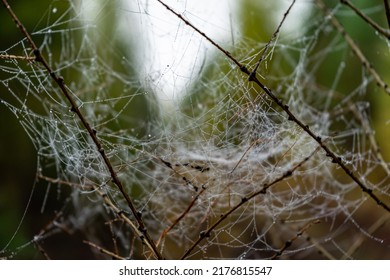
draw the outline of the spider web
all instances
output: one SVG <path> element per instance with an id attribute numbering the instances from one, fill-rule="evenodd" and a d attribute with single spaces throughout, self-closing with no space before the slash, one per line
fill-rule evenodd
<path id="1" fill-rule="evenodd" d="M 134 217 L 123 194 L 116 186 L 101 153 L 57 84 L 34 56 L 34 51 L 26 39 L 10 40 L 1 52 L 1 110 L 10 109 L 34 144 L 38 165 L 32 191 L 47 186 L 46 196 L 57 192 L 68 198 L 52 213 L 45 197 L 40 209 L 52 218 L 42 218 L 42 227 L 28 242 L 11 247 L 19 230 L 2 245 L 1 256 L 12 259 L 27 247 L 32 246 L 49 258 L 52 250 L 46 244 L 62 232 L 72 237 L 81 231 L 84 241 L 94 253 L 96 258 L 158 258 L 143 235 L 146 230 L 164 258 L 222 259 L 275 258 L 296 259 L 389 258 L 389 167 L 379 150 L 383 130 L 372 124 L 372 105 L 376 98 L 388 98 L 385 80 L 386 71 L 381 68 L 389 51 L 388 40 L 356 15 L 354 11 L 338 2 L 321 10 L 321 1 L 297 1 L 289 8 L 291 1 L 248 1 L 240 6 L 233 1 L 203 3 L 188 1 L 164 1 L 183 18 L 175 15 L 157 1 L 51 1 L 35 28 L 27 29 L 56 74 L 60 77 L 99 140 L 114 170 L 136 208 L 138 219 Z M 350 22 L 356 23 L 369 34 L 365 39 L 375 42 L 380 55 L 369 53 L 369 48 L 350 41 L 336 25 L 340 20 L 349 36 L 355 35 Z M 244 65 L 249 72 L 257 70 L 257 78 L 279 98 L 281 107 L 230 60 L 229 55 Z M 373 1 L 366 7 L 358 7 L 363 13 L 386 24 L 381 1 Z M 375 67 L 377 77 L 358 54 L 360 50 Z M 328 147 L 336 157 L 332 159 L 323 146 Z M 359 186 L 350 174 L 354 174 L 364 187 Z M 140 218 L 145 225 L 136 228 Z M 288 116 L 288 109 L 297 119 Z"/>

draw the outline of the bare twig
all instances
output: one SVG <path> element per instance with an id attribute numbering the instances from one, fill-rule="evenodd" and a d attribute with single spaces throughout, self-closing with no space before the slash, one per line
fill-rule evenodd
<path id="1" fill-rule="evenodd" d="M 158 251 L 154 242 L 147 231 L 146 227 L 133 202 L 120 180 L 97 135 L 97 131 L 91 127 L 85 116 L 83 115 L 71 93 L 68 89 L 64 81 L 63 77 L 57 75 L 57 73 L 53 70 L 44 57 L 27 30 L 15 14 L 6 0 L 2 0 L 3 3 L 17 27 L 26 38 L 33 50 L 35 57 L 35 61 L 41 63 L 61 90 L 63 94 L 71 105 L 71 109 L 78 117 L 94 143 L 106 166 L 109 172 L 113 182 L 117 187 L 125 199 L 138 224 L 138 228 L 137 233 L 140 237 L 150 248 L 159 260 L 163 258 Z"/>
<path id="2" fill-rule="evenodd" d="M 371 226 L 368 230 L 368 234 L 372 234 L 386 223 L 390 219 L 390 215 L 388 212 L 387 214 L 382 216 L 373 224 Z M 348 256 L 352 256 L 360 247 L 363 242 L 365 240 L 362 234 L 354 243 L 349 249 L 347 253 L 343 255 L 342 259 L 346 259 Z"/>
<path id="3" fill-rule="evenodd" d="M 373 66 L 368 60 L 352 38 L 345 30 L 341 23 L 336 19 L 324 4 L 322 0 L 316 0 L 317 4 L 323 11 L 325 15 L 329 16 L 332 24 L 337 30 L 344 38 L 347 43 L 366 69 L 373 77 L 375 80 L 377 85 L 383 89 L 386 93 L 390 95 L 390 87 L 383 80 L 377 72 Z"/>
<path id="4" fill-rule="evenodd" d="M 300 162 L 270 183 L 264 185 L 261 189 L 257 191 L 252 194 L 242 198 L 241 201 L 224 214 L 220 216 L 218 220 L 206 230 L 202 232 L 199 237 L 185 253 L 181 259 L 185 259 L 204 238 L 210 237 L 211 232 L 220 224 L 234 212 L 250 201 L 256 197 L 260 195 L 265 195 L 269 188 L 293 175 L 293 173 L 312 157 L 319 150 L 321 146 L 318 146 L 310 155 L 306 157 Z"/>
<path id="5" fill-rule="evenodd" d="M 251 144 L 245 151 L 236 164 L 230 172 L 230 174 L 232 174 L 240 164 L 246 155 L 252 147 L 256 145 L 263 140 L 261 139 L 260 138 L 256 140 L 251 143 Z"/>
<path id="6" fill-rule="evenodd" d="M 37 248 L 40 253 L 41 251 L 41 253 L 44 257 L 46 260 L 50 260 L 51 259 L 47 253 L 42 247 L 37 240 L 34 239 L 33 242 Z"/>
<path id="7" fill-rule="evenodd" d="M 290 12 L 296 1 L 297 0 L 293 0 L 292 2 L 284 14 L 283 17 L 274 33 L 273 33 L 271 38 L 265 47 L 260 58 L 255 67 L 250 75 L 254 75 L 257 71 L 257 70 L 261 63 L 264 59 L 267 53 L 269 47 L 275 40 L 280 31 L 281 28 L 285 20 Z"/>
<path id="8" fill-rule="evenodd" d="M 364 184 L 359 178 L 344 162 L 342 158 L 336 155 L 323 141 L 321 136 L 317 135 L 311 130 L 309 126 L 304 124 L 301 120 L 299 120 L 286 104 L 274 94 L 270 88 L 269 88 L 258 79 L 255 73 L 250 72 L 247 67 L 242 64 L 227 51 L 209 37 L 203 32 L 198 29 L 181 15 L 175 11 L 161 0 L 156 0 L 159 2 L 168 10 L 174 14 L 187 25 L 197 32 L 229 58 L 232 62 L 238 66 L 240 70 L 248 76 L 250 81 L 258 85 L 268 96 L 271 100 L 287 114 L 288 120 L 293 122 L 301 128 L 312 138 L 316 141 L 325 152 L 327 157 L 331 158 L 332 162 L 338 165 L 345 173 L 349 177 L 358 185 L 363 192 L 368 194 L 376 203 L 390 213 L 390 206 L 386 204 L 378 198 L 378 196 L 374 194 L 372 189 Z M 379 76 L 368 62 L 369 61 L 365 60 L 367 64 L 371 70 L 381 82 L 376 81 L 390 94 L 390 90 L 387 85 L 381 80 Z M 357 49 L 358 53 L 365 59 L 364 55 Z M 341 30 L 345 33 L 344 29 Z M 349 40 L 353 42 L 352 39 Z"/>
<path id="9" fill-rule="evenodd" d="M 35 59 L 35 57 L 23 56 L 12 55 L 8 55 L 0 54 L 0 59 L 9 60 L 21 60 L 34 61 Z"/>
<path id="10" fill-rule="evenodd" d="M 380 164 L 386 172 L 389 177 L 390 175 L 390 166 L 388 162 L 384 159 L 379 146 L 375 138 L 375 135 L 370 126 L 368 118 L 362 115 L 362 114 L 359 110 L 356 105 L 350 104 L 352 112 L 360 121 L 365 132 L 368 136 L 368 138 L 375 154 L 380 163 Z"/>
<path id="11" fill-rule="evenodd" d="M 385 11 L 388 24 L 388 25 L 390 29 L 390 8 L 388 0 L 384 0 Z"/>
<path id="12" fill-rule="evenodd" d="M 156 243 L 157 247 L 163 239 L 184 217 L 188 214 L 195 204 L 195 203 L 203 192 L 207 189 L 206 188 L 202 188 L 202 190 L 196 195 L 188 206 L 183 212 L 182 214 L 175 219 L 173 223 L 164 230 Z"/>
<path id="13" fill-rule="evenodd" d="M 314 220 L 316 221 L 312 221 L 307 224 L 297 232 L 297 234 L 291 239 L 285 242 L 281 249 L 272 256 L 271 259 L 276 259 L 281 256 L 286 249 L 287 249 L 301 236 L 312 226 L 315 224 L 319 224 L 320 222 L 320 220 Z"/>
<path id="14" fill-rule="evenodd" d="M 107 194 L 106 194 L 94 185 L 82 185 L 75 183 L 53 178 L 39 174 L 38 173 L 37 177 L 46 181 L 49 182 L 56 184 L 60 184 L 72 187 L 75 187 L 79 189 L 82 189 L 94 191 L 99 194 L 99 195 L 103 200 L 106 205 L 122 220 L 134 230 L 138 236 L 142 236 L 142 234 L 139 229 L 125 214 L 125 213 L 114 204 Z"/>
<path id="15" fill-rule="evenodd" d="M 349 1 L 347 0 L 340 0 L 341 3 L 349 7 L 359 16 L 370 25 L 377 31 L 381 34 L 390 39 L 390 31 L 381 27 L 374 21 L 370 18 L 368 17 L 364 14 L 355 6 Z M 386 0 L 384 0 L 386 6 L 387 5 L 388 5 Z"/>
<path id="16" fill-rule="evenodd" d="M 89 241 L 85 240 L 83 242 L 88 245 L 96 249 L 100 252 L 107 255 L 112 257 L 112 258 L 121 260 L 125 260 L 126 259 L 116 254 L 115 253 L 101 247 Z"/>

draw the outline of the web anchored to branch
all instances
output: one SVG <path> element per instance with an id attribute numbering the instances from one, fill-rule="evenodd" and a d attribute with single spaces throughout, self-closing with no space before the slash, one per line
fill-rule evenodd
<path id="1" fill-rule="evenodd" d="M 348 27 L 349 20 L 360 20 L 361 28 L 367 28 L 383 57 L 389 53 L 387 31 L 377 19 L 387 20 L 380 3 L 366 7 L 356 7 L 344 0 L 334 6 L 326 6 L 319 0 L 311 2 L 295 0 L 284 6 L 285 2 L 249 1 L 240 7 L 230 0 L 217 9 L 182 1 L 171 3 L 160 1 L 116 1 L 68 3 L 60 8 L 55 0 L 51 4 L 45 26 L 30 32 L 7 3 L 3 0 L 4 5 L 25 38 L 16 43 L 11 41 L 1 53 L 2 104 L 13 112 L 35 145 L 38 159 L 37 183 L 49 186 L 47 195 L 57 190 L 69 194 L 60 211 L 48 222 L 42 222 L 42 229 L 30 242 L 11 248 L 12 239 L 3 247 L 2 256 L 14 257 L 31 243 L 48 259 L 52 251 L 44 244 L 61 232 L 71 236 L 78 230 L 86 237 L 79 243 L 96 252 L 96 257 L 121 258 L 203 258 L 389 258 L 390 171 L 386 156 L 379 151 L 380 130 L 372 125 L 371 104 L 375 98 L 388 98 L 387 78 L 381 71 L 381 61 L 360 44 Z M 306 14 L 307 22 L 298 22 L 297 15 Z M 48 212 L 45 202 L 41 208 Z"/>

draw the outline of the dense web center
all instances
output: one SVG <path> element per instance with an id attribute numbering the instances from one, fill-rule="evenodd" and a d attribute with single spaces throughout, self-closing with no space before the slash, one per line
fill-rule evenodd
<path id="1" fill-rule="evenodd" d="M 350 6 L 338 2 L 332 6 L 325 6 L 322 1 L 247 1 L 241 4 L 231 1 L 137 1 L 51 1 L 35 26 L 26 30 L 52 69 L 52 74 L 44 67 L 27 39 L 10 39 L 0 50 L 1 110 L 10 110 L 34 144 L 38 166 L 33 190 L 47 186 L 46 196 L 55 193 L 67 199 L 52 213 L 46 198 L 41 200 L 41 212 L 52 217 L 43 219 L 41 230 L 29 241 L 12 247 L 20 229 L 1 246 L 0 255 L 6 258 L 16 257 L 24 248 L 33 245 L 46 255 L 50 253 L 44 244 L 59 234 L 75 235 L 79 231 L 99 258 L 195 258 L 199 259 L 252 258 L 389 258 L 389 216 L 390 194 L 388 157 L 380 152 L 383 127 L 388 124 L 388 119 L 373 122 L 372 107 L 389 97 L 385 65 L 389 50 L 388 39 Z M 385 27 L 386 21 L 381 2 L 355 8 Z M 357 24 L 368 35 L 359 37 L 353 24 Z M 15 8 L 15 12 L 23 24 L 22 14 Z"/>

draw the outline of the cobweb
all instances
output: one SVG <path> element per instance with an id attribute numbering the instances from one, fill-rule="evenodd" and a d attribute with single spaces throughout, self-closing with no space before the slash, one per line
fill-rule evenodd
<path id="1" fill-rule="evenodd" d="M 350 7 L 337 1 L 304 1 L 211 1 L 52 1 L 38 18 L 35 27 L 25 26 L 41 52 L 35 51 L 26 38 L 9 40 L 1 52 L 1 110 L 10 110 L 33 142 L 38 164 L 33 191 L 46 185 L 49 193 L 64 193 L 67 198 L 34 235 L 29 242 L 12 247 L 13 237 L 1 244 L 1 257 L 14 258 L 27 247 L 32 246 L 49 259 L 51 248 L 45 246 L 57 235 L 83 233 L 80 249 L 87 243 L 95 258 L 240 259 L 344 259 L 390 258 L 389 232 L 390 172 L 386 155 L 380 153 L 378 141 L 384 136 L 376 128 L 388 123 L 373 125 L 372 104 L 388 97 L 386 62 L 389 52 L 388 29 L 376 30 Z M 357 10 L 386 26 L 386 18 L 382 1 L 371 1 Z M 40 55 L 46 59 L 53 72 L 49 73 L 41 63 Z M 64 97 L 64 91 L 69 93 L 78 110 Z M 359 38 L 354 23 L 367 35 Z M 85 118 L 89 130 L 80 118 L 79 113 Z M 47 214 L 45 199 L 41 210 Z M 374 45 L 377 53 L 369 52 Z"/>

